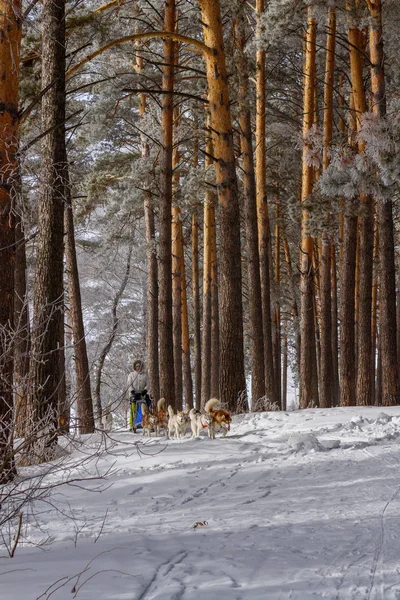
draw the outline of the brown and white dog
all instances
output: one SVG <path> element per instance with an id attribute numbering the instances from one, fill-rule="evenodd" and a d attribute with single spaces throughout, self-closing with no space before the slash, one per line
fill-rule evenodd
<path id="1" fill-rule="evenodd" d="M 200 437 L 200 433 L 203 428 L 206 428 L 208 431 L 208 435 L 210 438 L 210 427 L 212 424 L 212 418 L 211 414 L 207 413 L 202 413 L 193 407 L 189 412 L 189 417 L 191 422 L 192 438 L 196 438 Z"/>
<path id="2" fill-rule="evenodd" d="M 220 404 L 219 400 L 216 398 L 212 398 L 206 403 L 204 408 L 206 413 L 210 414 L 212 418 L 212 422 L 209 428 L 209 437 L 215 440 L 215 432 L 222 428 L 222 436 L 225 437 L 227 433 L 230 429 L 232 418 L 229 412 L 223 409 L 215 409 L 216 406 Z"/>
<path id="3" fill-rule="evenodd" d="M 142 406 L 142 419 L 143 437 L 147 432 L 149 437 L 151 437 L 151 432 L 154 431 L 159 436 L 159 420 L 157 415 L 153 413 L 149 412 L 147 407 L 144 403 Z"/>
<path id="4" fill-rule="evenodd" d="M 173 432 L 175 434 L 175 438 L 179 439 L 184 437 L 186 433 L 187 424 L 188 418 L 187 414 L 183 411 L 179 411 L 179 409 L 175 415 L 173 408 L 169 404 L 168 409 L 169 418 L 168 425 L 168 437 L 171 437 Z"/>
<path id="5" fill-rule="evenodd" d="M 159 422 L 159 431 L 160 433 L 163 428 L 165 436 L 166 435 L 168 435 L 168 413 L 165 407 L 166 402 L 165 398 L 162 398 L 158 400 L 157 405 L 157 414 Z"/>

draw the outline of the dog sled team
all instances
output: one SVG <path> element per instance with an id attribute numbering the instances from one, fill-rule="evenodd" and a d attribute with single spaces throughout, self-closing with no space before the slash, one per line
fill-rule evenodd
<path id="1" fill-rule="evenodd" d="M 163 434 L 170 438 L 182 439 L 191 427 L 192 438 L 199 438 L 201 430 L 206 429 L 209 438 L 214 439 L 216 432 L 221 431 L 224 438 L 230 429 L 232 419 L 229 412 L 221 408 L 217 408 L 220 403 L 218 399 L 212 398 L 205 404 L 203 412 L 196 409 L 179 410 L 175 413 L 171 406 L 166 407 L 166 401 L 163 397 L 158 401 L 156 407 L 152 407 L 149 392 L 149 379 L 142 360 L 134 360 L 133 371 L 129 374 L 127 382 L 127 396 L 129 400 L 129 430 L 135 432 L 141 427 L 144 435 L 151 436 L 152 432 L 158 435 Z M 103 428 L 111 430 L 112 420 L 112 413 L 108 410 L 103 417 Z"/>

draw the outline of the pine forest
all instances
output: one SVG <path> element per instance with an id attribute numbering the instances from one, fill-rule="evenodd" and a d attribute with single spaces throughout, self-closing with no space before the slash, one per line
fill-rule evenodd
<path id="1" fill-rule="evenodd" d="M 104 414 L 111 411 L 121 427 L 126 421 L 126 380 L 136 357 L 145 362 L 153 403 L 162 398 L 174 409 L 201 408 L 215 396 L 230 413 L 359 406 L 393 406 L 400 403 L 400 4 L 396 0 L 87 0 L 0 0 L 0 250 L 0 484 L 12 482 L 20 468 L 54 459 L 60 437 L 101 430 Z M 297 406 L 289 393 L 289 380 L 299 389 Z"/>

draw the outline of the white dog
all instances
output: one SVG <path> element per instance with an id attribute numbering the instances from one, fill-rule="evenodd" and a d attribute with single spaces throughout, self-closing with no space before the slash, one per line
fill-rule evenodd
<path id="1" fill-rule="evenodd" d="M 173 409 L 169 404 L 168 409 L 169 418 L 168 425 L 168 437 L 172 438 L 172 433 L 175 433 L 175 438 L 179 439 L 184 437 L 186 433 L 186 429 L 188 418 L 187 414 L 183 411 L 177 411 L 177 414 L 175 414 Z"/>
<path id="2" fill-rule="evenodd" d="M 211 415 L 207 413 L 202 413 L 196 409 L 192 408 L 189 413 L 191 423 L 192 437 L 196 438 L 200 437 L 200 433 L 203 428 L 206 428 L 208 431 L 208 436 L 211 436 L 210 428 L 212 424 L 212 420 L 213 420 Z"/>

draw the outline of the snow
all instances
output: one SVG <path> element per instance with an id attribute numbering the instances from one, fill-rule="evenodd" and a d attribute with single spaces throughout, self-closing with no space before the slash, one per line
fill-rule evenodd
<path id="1" fill-rule="evenodd" d="M 46 502 L 38 502 L 29 523 L 23 523 L 23 541 L 11 560 L 1 548 L 0 573 L 0 600 L 72 599 L 89 600 L 306 600 L 310 599 L 349 600 L 400 600 L 400 475 L 400 407 L 353 407 L 287 412 L 255 413 L 235 416 L 227 438 L 190 440 L 169 441 L 153 438 L 138 452 L 143 437 L 124 431 L 111 431 L 97 456 L 80 468 L 78 459 L 97 447 L 101 433 L 86 438 L 68 457 L 71 466 L 69 476 L 86 478 L 78 484 L 56 487 Z M 61 471 L 47 475 L 54 483 L 61 481 Z M 88 479 L 109 472 L 104 480 Z M 21 478 L 33 472 L 21 470 Z"/>

